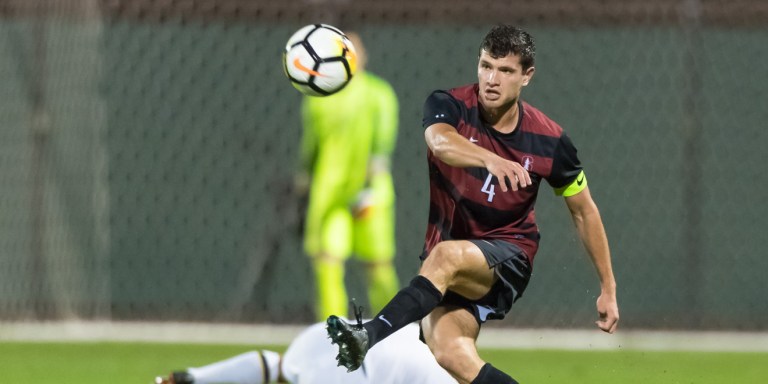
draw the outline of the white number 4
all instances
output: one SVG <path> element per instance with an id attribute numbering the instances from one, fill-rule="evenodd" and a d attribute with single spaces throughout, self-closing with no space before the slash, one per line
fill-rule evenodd
<path id="1" fill-rule="evenodd" d="M 493 175 L 489 173 L 482 188 L 481 187 L 481 192 L 488 194 L 487 202 L 492 202 L 493 198 L 495 194 L 495 187 L 496 186 L 491 183 L 493 176 Z"/>

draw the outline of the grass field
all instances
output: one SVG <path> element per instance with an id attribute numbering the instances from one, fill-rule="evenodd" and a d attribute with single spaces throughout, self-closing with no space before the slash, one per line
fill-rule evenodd
<path id="1" fill-rule="evenodd" d="M 662 352 L 638 351 L 593 351 L 507 350 L 483 350 L 480 354 L 495 365 L 510 373 L 522 383 L 570 384 L 574 383 L 711 384 L 737 383 L 742 384 L 768 382 L 768 353 Z M 66 343 L 0 342 L 0 384 L 17 384 L 63 383 L 68 384 L 149 384 L 155 375 L 168 372 L 172 369 L 205 364 L 253 349 L 264 348 L 280 351 L 285 347 L 275 346 L 251 347 L 240 345 L 123 343 Z"/>

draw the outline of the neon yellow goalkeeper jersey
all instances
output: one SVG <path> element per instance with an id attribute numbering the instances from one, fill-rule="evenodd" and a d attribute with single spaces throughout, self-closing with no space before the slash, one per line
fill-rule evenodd
<path id="1" fill-rule="evenodd" d="M 325 97 L 304 97 L 302 112 L 304 128 L 302 147 L 302 161 L 306 171 L 312 175 L 311 194 L 323 194 L 322 201 L 314 201 L 322 206 L 353 204 L 357 194 L 371 181 L 367 179 L 370 158 L 375 157 L 388 158 L 394 149 L 397 137 L 398 103 L 394 91 L 387 82 L 375 75 L 363 71 L 358 73 L 344 89 L 336 94 Z M 311 200 L 316 200 L 320 196 L 313 196 Z"/>

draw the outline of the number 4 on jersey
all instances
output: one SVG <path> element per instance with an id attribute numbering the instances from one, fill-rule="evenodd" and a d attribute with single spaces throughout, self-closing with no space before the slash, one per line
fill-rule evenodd
<path id="1" fill-rule="evenodd" d="M 481 192 L 488 194 L 487 202 L 492 202 L 493 198 L 495 194 L 495 185 L 492 184 L 493 174 L 489 173 L 486 179 L 482 188 L 481 187 Z"/>

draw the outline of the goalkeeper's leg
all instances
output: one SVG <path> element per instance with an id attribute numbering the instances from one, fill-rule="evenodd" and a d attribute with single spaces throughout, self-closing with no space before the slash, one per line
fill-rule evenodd
<path id="1" fill-rule="evenodd" d="M 355 257 L 362 262 L 366 270 L 370 310 L 372 314 L 379 312 L 397 293 L 400 288 L 399 281 L 394 264 L 395 249 L 394 222 L 394 214 L 390 205 L 371 207 L 371 213 L 365 217 L 357 217 L 354 228 L 355 244 Z"/>
<path id="2" fill-rule="evenodd" d="M 317 235 L 307 234 L 308 238 L 320 238 L 319 243 L 314 243 L 317 247 L 305 246 L 306 251 L 311 257 L 315 276 L 316 298 L 316 314 L 318 321 L 323 321 L 329 316 L 333 314 L 348 316 L 348 301 L 344 278 L 345 270 L 345 263 L 352 251 L 352 217 L 345 207 L 331 209 L 316 231 Z"/>
<path id="3" fill-rule="evenodd" d="M 344 262 L 345 261 L 330 257 L 322 255 L 313 257 L 312 261 L 315 274 L 316 288 L 316 313 L 318 320 L 323 321 L 332 314 L 342 314 L 346 316 L 348 309 L 348 303 L 346 288 L 344 282 L 344 273 L 345 269 Z"/>

